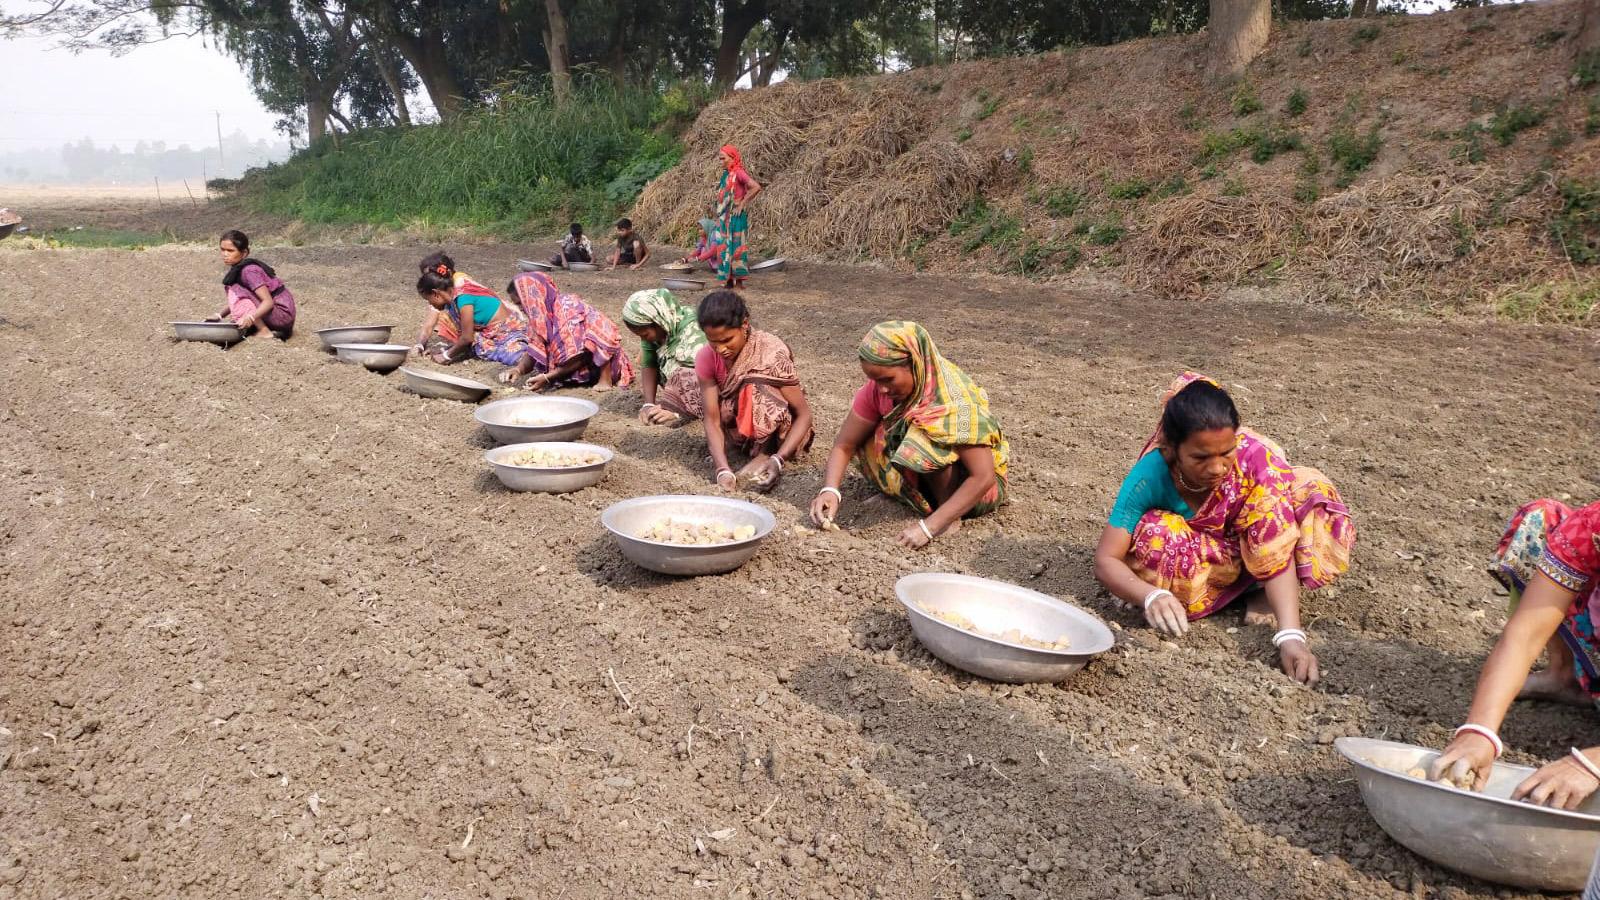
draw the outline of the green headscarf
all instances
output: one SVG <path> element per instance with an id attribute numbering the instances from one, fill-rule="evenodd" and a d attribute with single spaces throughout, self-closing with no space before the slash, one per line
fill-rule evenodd
<path id="1" fill-rule="evenodd" d="M 666 340 L 658 346 L 642 341 L 647 363 L 652 354 L 658 364 L 663 378 L 668 378 L 680 367 L 693 368 L 696 354 L 708 342 L 698 323 L 695 310 L 679 301 L 668 289 L 652 289 L 636 292 L 629 297 L 623 308 L 624 323 L 636 326 L 659 326 L 667 332 Z"/>

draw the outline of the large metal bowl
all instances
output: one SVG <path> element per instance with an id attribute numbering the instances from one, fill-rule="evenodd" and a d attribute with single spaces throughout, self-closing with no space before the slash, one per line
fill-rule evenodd
<path id="1" fill-rule="evenodd" d="M 320 329 L 315 332 L 321 340 L 325 350 L 334 351 L 336 346 L 342 344 L 388 344 L 394 325 L 354 325 Z"/>
<path id="2" fill-rule="evenodd" d="M 418 395 L 429 398 L 455 400 L 472 403 L 479 402 L 492 392 L 492 387 L 477 381 L 432 371 L 402 366 L 401 371 L 407 387 Z"/>
<path id="3" fill-rule="evenodd" d="M 1535 769 L 1496 762 L 1484 792 L 1476 793 L 1404 774 L 1412 768 L 1427 769 L 1438 753 L 1422 747 L 1374 739 L 1347 737 L 1335 740 L 1335 749 L 1356 766 L 1359 788 L 1367 808 L 1380 827 L 1399 843 L 1440 865 L 1486 881 L 1536 890 L 1573 892 L 1583 889 L 1600 843 L 1600 794 L 1593 795 L 1576 811 L 1557 810 L 1509 799 L 1513 789 Z"/>
<path id="4" fill-rule="evenodd" d="M 362 365 L 370 370 L 385 373 L 400 367 L 404 362 L 411 349 L 408 345 L 372 343 L 335 344 L 335 351 L 339 359 L 344 362 Z"/>
<path id="5" fill-rule="evenodd" d="M 593 272 L 599 270 L 599 265 L 592 263 L 586 263 L 578 261 L 568 261 L 565 267 L 568 271 L 581 272 Z"/>
<path id="6" fill-rule="evenodd" d="M 664 286 L 670 290 L 679 291 L 701 291 L 706 289 L 707 281 L 696 279 L 665 277 L 663 281 Z"/>
<path id="7" fill-rule="evenodd" d="M 553 271 L 556 267 L 549 263 L 545 262 L 527 259 L 519 259 L 516 264 L 520 272 L 531 272 L 535 271 L 544 272 L 548 272 Z"/>
<path id="8" fill-rule="evenodd" d="M 181 341 L 197 341 L 225 345 L 236 343 L 243 339 L 243 332 L 238 326 L 230 322 L 212 322 L 176 321 L 170 323 L 173 328 L 175 337 Z"/>
<path id="9" fill-rule="evenodd" d="M 564 493 L 592 486 L 603 478 L 605 468 L 614 457 L 612 450 L 593 444 L 572 442 L 532 442 L 504 445 L 487 450 L 485 458 L 501 482 L 510 490 L 552 493 Z M 563 452 L 591 452 L 602 456 L 601 461 L 592 465 L 555 468 L 539 468 L 513 465 L 506 461 L 514 454 L 535 449 Z"/>
<path id="10" fill-rule="evenodd" d="M 661 495 L 636 498 L 619 502 L 606 509 L 601 516 L 602 525 L 614 535 L 625 557 L 640 567 L 668 575 L 697 576 L 727 573 L 739 568 L 755 555 L 761 542 L 775 529 L 776 520 L 769 511 L 755 504 L 731 498 L 688 495 Z M 644 539 L 636 536 L 647 527 L 665 517 L 698 524 L 716 522 L 732 527 L 750 525 L 756 528 L 755 536 L 744 540 L 712 545 L 680 545 Z"/>
<path id="11" fill-rule="evenodd" d="M 776 257 L 750 266 L 749 270 L 751 274 L 756 274 L 782 271 L 786 267 L 787 259 L 782 257 Z"/>
<path id="12" fill-rule="evenodd" d="M 908 612 L 914 634 L 929 651 L 948 664 L 984 678 L 1011 683 L 1063 681 L 1080 671 L 1091 658 L 1112 648 L 1115 640 L 1109 628 L 1094 615 L 1053 597 L 1004 582 L 959 574 L 919 573 L 902 577 L 896 584 L 895 595 Z M 1000 635 L 1013 628 L 1039 641 L 1053 641 L 1065 635 L 1071 648 L 1063 651 L 1037 649 L 986 635 Z M 930 615 L 924 608 L 960 614 L 972 622 L 983 635 L 963 629 Z"/>
<path id="13" fill-rule="evenodd" d="M 498 400 L 478 408 L 474 414 L 476 420 L 501 444 L 533 442 L 574 441 L 582 436 L 591 418 L 599 412 L 599 407 L 591 401 L 573 397 L 527 395 Z M 545 420 L 549 424 L 519 425 L 516 420 L 524 417 L 534 417 Z"/>

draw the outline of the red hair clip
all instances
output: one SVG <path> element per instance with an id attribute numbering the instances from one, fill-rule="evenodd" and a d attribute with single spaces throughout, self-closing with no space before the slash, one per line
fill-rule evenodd
<path id="1" fill-rule="evenodd" d="M 442 276 L 447 276 L 449 273 L 449 269 L 445 264 L 441 263 L 436 267 L 435 271 Z"/>

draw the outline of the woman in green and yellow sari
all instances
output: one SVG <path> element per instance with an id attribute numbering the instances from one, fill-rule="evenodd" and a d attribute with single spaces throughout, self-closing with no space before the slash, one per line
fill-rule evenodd
<path id="1" fill-rule="evenodd" d="M 868 382 L 858 391 L 830 454 L 822 488 L 810 507 L 813 521 L 824 528 L 833 522 L 842 501 L 840 486 L 852 458 L 858 461 L 863 474 L 882 492 L 901 501 L 923 517 L 900 533 L 898 544 L 919 549 L 940 535 L 958 531 L 962 519 L 985 515 L 1006 501 L 1009 449 L 998 420 L 990 410 L 986 393 L 961 369 L 941 355 L 925 329 L 913 321 L 881 322 L 866 335 L 857 351 Z"/>
<path id="2" fill-rule="evenodd" d="M 696 354 L 707 342 L 694 309 L 680 302 L 668 289 L 653 289 L 634 292 L 623 305 L 623 320 L 626 327 L 641 339 L 640 385 L 644 401 L 639 416 L 645 424 L 676 425 L 697 418 L 701 394 L 695 366 Z"/>
<path id="3" fill-rule="evenodd" d="M 740 152 L 730 143 L 720 148 L 719 157 L 724 167 L 717 193 L 716 216 L 722 244 L 717 263 L 718 277 L 727 288 L 742 288 L 749 273 L 747 262 L 748 203 L 762 190 L 762 186 L 752 178 L 744 168 Z"/>

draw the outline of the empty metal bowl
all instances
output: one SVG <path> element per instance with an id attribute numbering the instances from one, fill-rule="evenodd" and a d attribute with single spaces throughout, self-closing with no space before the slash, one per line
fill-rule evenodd
<path id="1" fill-rule="evenodd" d="M 707 282 L 703 280 L 683 278 L 666 277 L 663 281 L 665 287 L 671 290 L 694 291 L 706 290 Z"/>
<path id="2" fill-rule="evenodd" d="M 1108 627 L 1095 616 L 1061 600 L 1005 582 L 958 574 L 920 573 L 901 577 L 895 587 L 896 598 L 906 607 L 915 636 L 931 652 L 949 665 L 988 679 L 1012 683 L 1063 681 L 1080 671 L 1091 658 L 1112 648 L 1115 639 Z M 1013 629 L 1032 639 L 1049 643 L 1066 636 L 1070 646 L 1064 650 L 1039 649 L 997 637 Z M 976 630 L 965 629 L 930 614 L 930 610 L 963 616 Z"/>
<path id="3" fill-rule="evenodd" d="M 749 271 L 753 274 L 782 271 L 786 265 L 786 258 L 781 257 L 777 257 L 753 265 L 749 267 Z"/>
<path id="4" fill-rule="evenodd" d="M 230 322 L 210 322 L 176 321 L 170 323 L 178 340 L 208 342 L 221 345 L 227 345 L 239 342 L 243 339 L 243 332 L 238 326 Z"/>
<path id="5" fill-rule="evenodd" d="M 675 262 L 660 265 L 661 270 L 684 273 L 692 272 L 696 269 L 693 263 Z"/>
<path id="6" fill-rule="evenodd" d="M 373 343 L 335 344 L 335 351 L 339 359 L 344 362 L 359 364 L 370 370 L 385 373 L 400 367 L 404 362 L 411 349 L 408 345 Z"/>
<path id="7" fill-rule="evenodd" d="M 599 407 L 591 401 L 572 397 L 527 395 L 498 400 L 478 408 L 474 414 L 476 420 L 501 444 L 576 440 L 582 436 L 591 418 L 598 413 Z"/>
<path id="8" fill-rule="evenodd" d="M 326 350 L 333 351 L 338 344 L 384 344 L 388 342 L 394 325 L 355 325 L 321 329 L 316 332 Z"/>
<path id="9" fill-rule="evenodd" d="M 505 445 L 488 450 L 484 457 L 501 482 L 510 490 L 552 493 L 562 493 L 579 490 L 596 484 L 603 478 L 605 468 L 614 457 L 612 450 L 594 444 L 570 442 L 533 442 Z M 517 454 L 535 449 L 559 452 L 590 452 L 602 457 L 600 462 L 583 466 L 561 467 L 534 467 L 513 465 L 508 460 Z"/>
<path id="10" fill-rule="evenodd" d="M 592 272 L 598 270 L 599 266 L 592 263 L 569 261 L 566 265 L 567 271 L 586 272 Z"/>
<path id="11" fill-rule="evenodd" d="M 731 498 L 688 495 L 661 495 L 636 498 L 619 502 L 606 509 L 601 516 L 602 525 L 615 537 L 624 556 L 642 568 L 668 575 L 697 576 L 727 573 L 739 568 L 755 555 L 762 540 L 775 528 L 776 520 L 770 512 L 759 505 Z M 755 535 L 745 540 L 709 545 L 682 545 L 644 539 L 636 535 L 668 516 L 674 520 L 698 524 L 719 523 L 732 528 L 748 525 L 756 528 Z"/>
<path id="12" fill-rule="evenodd" d="M 556 267 L 546 262 L 526 259 L 518 259 L 517 264 L 519 271 L 526 272 L 536 271 L 547 272 L 553 271 Z"/>
<path id="13" fill-rule="evenodd" d="M 1509 799 L 1513 789 L 1535 769 L 1496 762 L 1484 792 L 1478 793 L 1404 774 L 1415 767 L 1425 771 L 1438 755 L 1434 750 L 1401 743 L 1348 736 L 1335 741 L 1335 749 L 1356 766 L 1357 782 L 1369 812 L 1386 834 L 1412 851 L 1440 865 L 1486 881 L 1536 890 L 1575 892 L 1583 889 L 1600 843 L 1600 794 L 1593 795 L 1576 811 L 1557 810 Z"/>
<path id="14" fill-rule="evenodd" d="M 492 392 L 492 387 L 483 383 L 438 372 L 403 366 L 400 370 L 404 377 L 406 386 L 418 395 L 430 398 L 455 400 L 473 403 L 479 402 Z"/>

